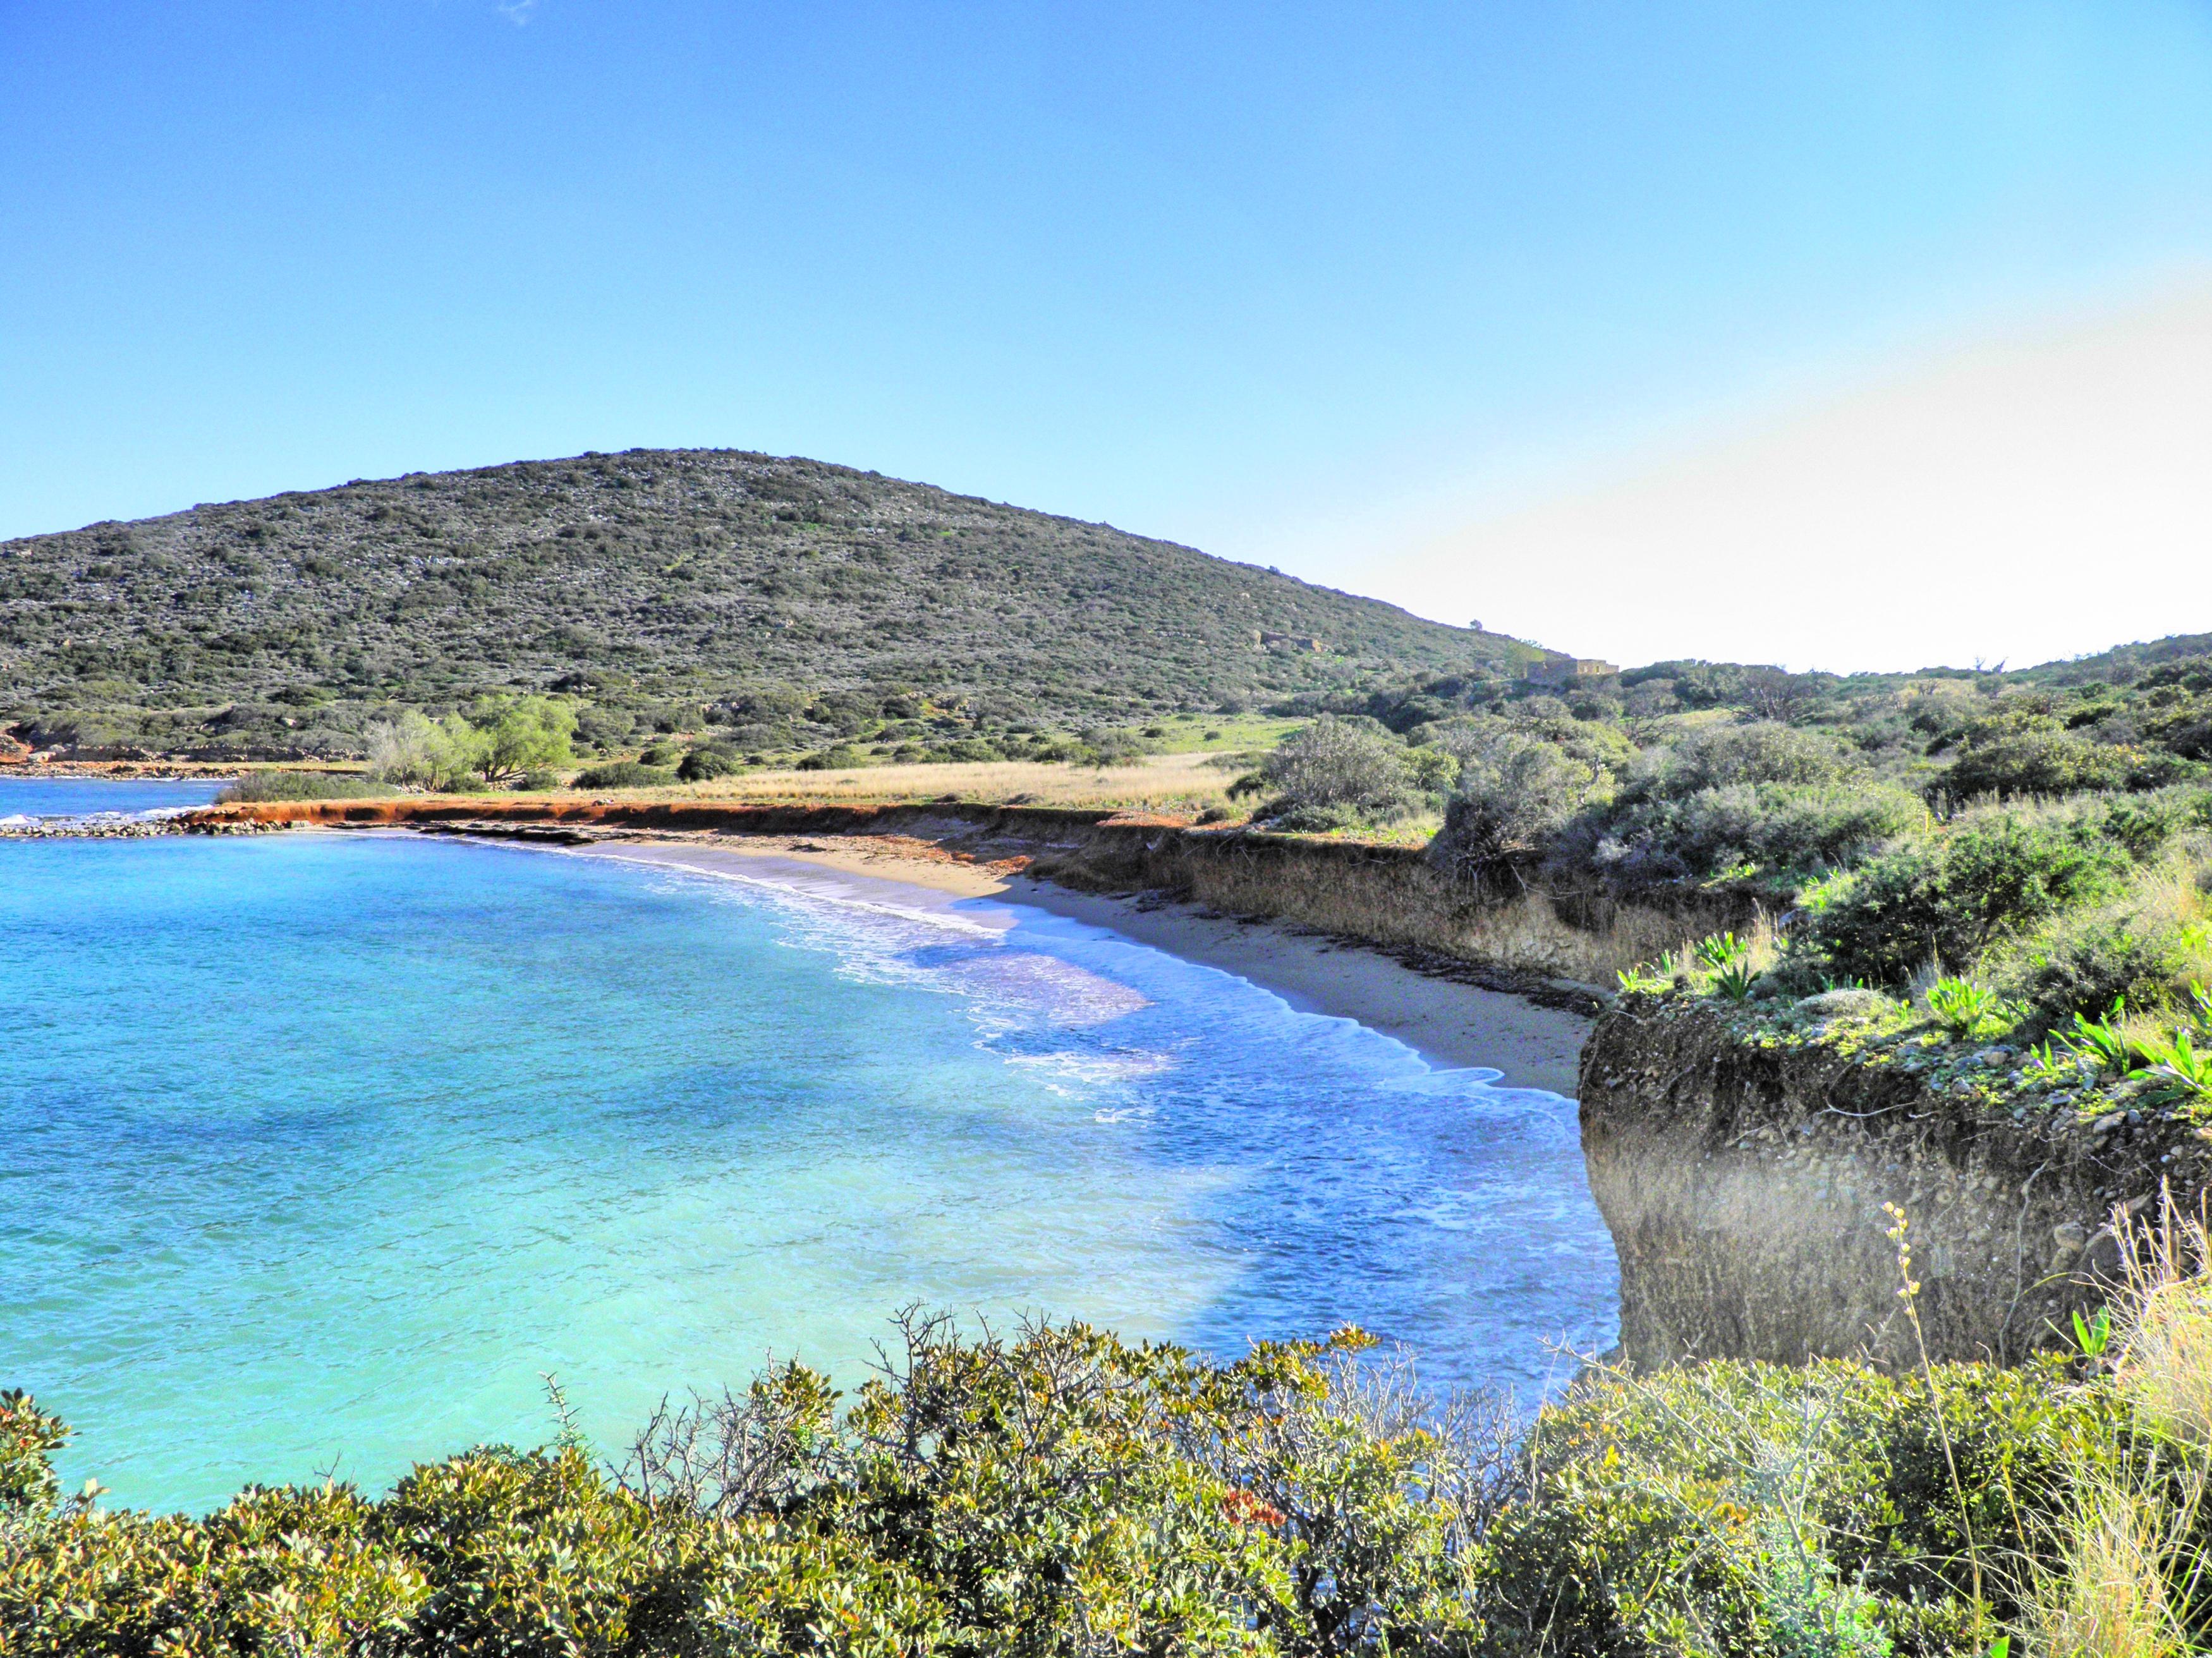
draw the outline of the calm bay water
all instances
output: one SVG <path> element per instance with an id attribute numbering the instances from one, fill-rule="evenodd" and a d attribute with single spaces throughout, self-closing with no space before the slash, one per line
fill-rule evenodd
<path id="1" fill-rule="evenodd" d="M 219 780 L 151 780 L 121 781 L 96 779 L 0 777 L 0 823 L 14 818 L 75 817 L 112 812 L 131 814 L 201 805 L 210 802 L 224 784 Z"/>
<path id="2" fill-rule="evenodd" d="M 1583 1184 L 1571 1105 L 1547 1093 L 1495 1088 L 1351 1023 L 1299 1013 L 1251 984 L 1030 908 L 975 902 L 924 914 L 592 858 L 384 835 L 0 843 L 0 1384 L 27 1387 L 81 1429 L 63 1472 L 100 1476 L 123 1503 L 204 1509 L 243 1484 L 337 1474 L 380 1488 L 411 1462 L 480 1441 L 549 1437 L 541 1372 L 556 1372 L 594 1437 L 611 1447 L 664 1391 L 743 1381 L 768 1355 L 797 1353 L 854 1379 L 892 1308 L 915 1301 L 999 1315 L 1034 1309 L 1236 1354 L 1249 1338 L 1319 1332 L 1347 1320 L 1416 1347 L 1431 1379 L 1540 1388 L 1560 1370 L 1547 1340 L 1603 1346 L 1613 1338 L 1614 1258 Z"/>

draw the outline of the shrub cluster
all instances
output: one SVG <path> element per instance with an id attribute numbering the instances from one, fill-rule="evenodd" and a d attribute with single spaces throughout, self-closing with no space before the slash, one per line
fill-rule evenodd
<path id="1" fill-rule="evenodd" d="M 1264 796 L 1255 819 L 1287 830 L 1328 830 L 1360 823 L 1388 822 L 1411 812 L 1419 800 L 1418 774 L 1402 743 L 1372 721 L 1323 715 L 1292 734 L 1264 757 L 1257 772 L 1231 786 L 1231 793 L 1259 793 Z"/>
<path id="2" fill-rule="evenodd" d="M 617 1472 L 598 1469 L 575 1440 L 532 1452 L 489 1447 L 416 1469 L 378 1501 L 343 1486 L 250 1491 L 204 1520 L 112 1512 L 60 1496 L 46 1459 L 64 1430 L 21 1394 L 0 1399 L 0 1649 L 12 1653 L 349 1652 L 417 1654 L 1006 1653 L 1470 1651 L 1479 1638 L 1479 1539 L 1499 1492 L 1504 1441 L 1462 1413 L 1434 1418 L 1402 1376 L 1351 1363 L 1356 1333 L 1326 1344 L 1261 1347 L 1240 1364 L 1215 1369 L 1173 1347 L 1131 1347 L 1079 1325 L 963 1341 L 940 1319 L 907 1317 L 900 1359 L 844 1409 L 823 1376 L 794 1364 L 763 1375 L 744 1393 L 661 1412 Z"/>
<path id="3" fill-rule="evenodd" d="M 2015 1370 L 1951 1364 L 1900 1377 L 1839 1360 L 1794 1368 L 1723 1362 L 1638 1376 L 1594 1370 L 1528 1425 L 1492 1401 L 1429 1400 L 1403 1365 L 1358 1356 L 1364 1337 L 1258 1347 L 1241 1363 L 1213 1367 L 1174 1347 L 1131 1346 L 1078 1324 L 963 1340 L 942 1319 L 908 1315 L 884 1371 L 848 1401 L 801 1364 L 774 1367 L 742 1392 L 661 1408 L 618 1467 L 599 1467 L 574 1432 L 537 1451 L 487 1447 L 416 1469 L 380 1499 L 341 1485 L 250 1490 L 203 1519 L 104 1510 L 94 1491 L 64 1497 L 49 1461 L 68 1430 L 21 1394 L 0 1394 L 0 1650 L 23 1655 L 174 1653 L 1020 1655 L 1497 1655 L 1800 1654 L 1830 1658 L 1987 1654 L 1996 1634 L 2041 1632 L 2075 1593 L 2088 1504 L 2117 1484 L 2165 1507 L 2168 1546 L 2147 1564 L 2173 1635 L 2200 1628 L 2202 1444 L 2160 1426 L 2205 1396 L 2201 1281 L 2163 1310 L 2163 1367 L 2049 1358 Z M 2122 1340 L 2146 1346 L 2149 1297 L 2121 1311 Z"/>
<path id="4" fill-rule="evenodd" d="M 217 804 L 307 800 L 353 799 L 380 797 L 391 793 L 387 786 L 369 778 L 322 773 L 258 768 L 243 774 L 218 792 Z"/>

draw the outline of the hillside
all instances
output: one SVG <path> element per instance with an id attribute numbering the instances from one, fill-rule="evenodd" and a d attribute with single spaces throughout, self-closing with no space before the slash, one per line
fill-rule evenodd
<path id="1" fill-rule="evenodd" d="M 175 749 L 248 736 L 316 746 L 301 733 L 342 736 L 354 710 L 391 701 L 436 707 L 488 689 L 560 687 L 632 705 L 770 706 L 825 691 L 915 692 L 987 718 L 1071 724 L 1268 699 L 1421 669 L 1474 671 L 1541 654 L 1513 641 L 1420 620 L 1400 610 L 1164 542 L 820 463 L 719 451 L 632 452 L 344 485 L 0 544 L 0 720 L 51 741 Z"/>

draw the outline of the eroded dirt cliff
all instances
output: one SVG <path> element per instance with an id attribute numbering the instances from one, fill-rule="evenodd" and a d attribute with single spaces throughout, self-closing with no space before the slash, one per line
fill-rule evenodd
<path id="1" fill-rule="evenodd" d="M 1921 1319 L 1931 1357 L 2014 1361 L 2036 1348 L 2067 1345 L 2072 1310 L 2101 1304 L 2119 1259 L 2115 1213 L 2154 1217 L 2163 1189 L 2193 1211 L 2212 1167 L 2205 1133 L 2181 1114 L 2144 1108 L 2086 1119 L 2063 1105 L 1998 1107 L 1957 1078 L 1936 1085 L 1913 1048 L 1856 1049 L 1816 1025 L 1804 1040 L 1778 1040 L 1712 999 L 1627 997 L 1598 1020 L 1583 1059 L 1579 1108 L 1591 1187 L 1620 1251 L 1623 1357 L 1639 1366 L 1721 1356 L 1786 1362 L 1867 1352 L 1892 1363 L 1913 1355 L 1886 1203 L 1908 1216 Z M 1990 1068 L 2009 1063 L 2004 1050 L 1990 1051 Z"/>

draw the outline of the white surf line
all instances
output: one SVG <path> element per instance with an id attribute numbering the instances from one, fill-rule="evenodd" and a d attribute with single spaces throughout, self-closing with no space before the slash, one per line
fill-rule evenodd
<path id="1" fill-rule="evenodd" d="M 1006 930 L 938 910 L 915 909 L 857 896 L 820 890 L 784 881 L 678 860 L 632 856 L 617 851 L 595 847 L 556 848 L 574 855 L 600 858 L 661 872 L 696 875 L 750 887 L 775 895 L 871 913 L 935 926 L 981 938 L 1001 939 Z M 838 872 L 825 872 L 825 878 L 838 879 Z M 771 857 L 777 854 L 731 854 L 734 856 Z M 803 868 L 813 868 L 795 859 L 791 861 Z"/>

